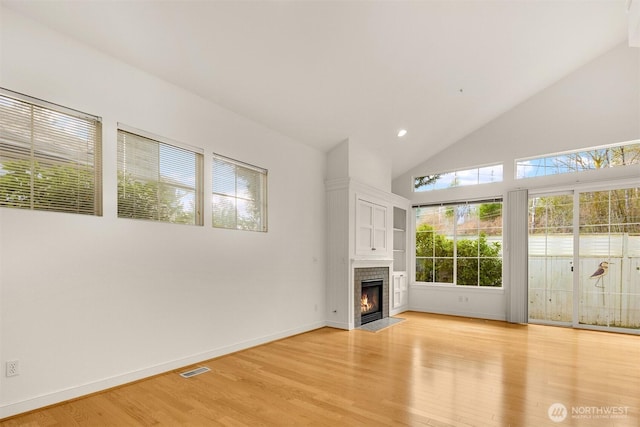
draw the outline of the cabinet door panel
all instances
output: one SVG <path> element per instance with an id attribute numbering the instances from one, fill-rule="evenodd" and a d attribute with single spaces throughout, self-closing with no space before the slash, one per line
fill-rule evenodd
<path id="1" fill-rule="evenodd" d="M 372 204 L 360 200 L 357 207 L 357 248 L 359 252 L 365 251 L 366 252 L 370 251 L 374 244 L 374 208 Z"/>
<path id="2" fill-rule="evenodd" d="M 407 277 L 404 273 L 402 274 L 393 274 L 393 308 L 405 306 L 409 303 L 409 290 L 407 286 Z"/>
<path id="3" fill-rule="evenodd" d="M 385 206 L 379 205 L 363 200 L 358 199 L 356 209 L 356 253 L 363 255 L 387 255 L 388 249 L 389 232 L 387 210 Z"/>
<path id="4" fill-rule="evenodd" d="M 359 201 L 358 208 L 358 225 L 363 226 L 373 227 L 374 221 L 374 208 L 372 204 L 363 201 Z"/>
<path id="5" fill-rule="evenodd" d="M 387 251 L 387 211 L 385 207 L 375 205 L 374 208 L 373 224 L 374 226 L 374 248 L 378 251 Z"/>
<path id="6" fill-rule="evenodd" d="M 400 280 L 400 276 L 398 275 L 393 275 L 393 308 L 397 308 L 401 305 L 401 301 Z"/>
<path id="7" fill-rule="evenodd" d="M 394 274 L 392 280 L 392 291 L 393 295 L 392 308 L 398 308 L 407 305 L 408 301 L 408 295 L 407 278 L 405 274 Z"/>

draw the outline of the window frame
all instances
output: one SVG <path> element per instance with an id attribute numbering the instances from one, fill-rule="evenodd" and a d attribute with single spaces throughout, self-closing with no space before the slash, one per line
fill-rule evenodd
<path id="1" fill-rule="evenodd" d="M 213 228 L 261 232 L 268 232 L 268 169 L 254 165 L 213 152 L 211 164 L 211 209 L 212 217 L 211 224 Z M 238 200 L 253 202 L 257 199 L 249 199 L 238 196 L 237 176 L 237 169 L 234 173 L 234 194 L 216 191 L 216 161 L 223 162 L 236 168 L 241 168 L 248 171 L 256 172 L 260 178 L 259 195 L 259 204 L 260 220 L 258 225 L 254 228 L 241 227 L 238 218 Z M 216 198 L 229 198 L 233 200 L 235 215 L 235 227 L 226 227 L 216 223 Z"/>
<path id="2" fill-rule="evenodd" d="M 429 204 L 413 205 L 413 244 L 414 248 L 413 267 L 413 271 L 414 283 L 420 286 L 431 286 L 453 288 L 478 289 L 491 290 L 504 290 L 504 201 L 502 197 L 497 197 L 492 199 L 474 200 Z M 456 210 L 461 206 L 477 205 L 478 207 L 483 204 L 490 204 L 493 203 L 500 203 L 501 207 L 500 236 L 500 260 L 501 266 L 500 281 L 500 285 L 481 285 L 481 278 L 479 273 L 477 279 L 477 284 L 473 285 L 465 284 L 458 284 L 458 261 L 461 259 L 477 259 L 479 264 L 483 258 L 488 259 L 497 259 L 497 257 L 481 257 L 479 253 L 480 249 L 478 246 L 478 257 L 466 257 L 458 256 L 458 242 L 465 239 L 465 234 L 459 233 L 457 229 L 457 221 L 452 220 L 453 231 L 451 241 L 453 245 L 451 257 L 436 256 L 434 243 L 433 255 L 429 256 L 422 256 L 418 254 L 417 245 L 418 222 L 417 219 L 417 209 L 422 208 L 435 208 L 450 207 Z M 452 259 L 452 273 L 453 277 L 451 282 L 434 281 L 419 281 L 417 276 L 418 264 L 418 259 L 431 259 L 435 263 L 436 259 Z M 477 236 L 480 236 L 481 228 L 478 228 Z M 478 222 L 480 213 L 478 211 Z"/>
<path id="3" fill-rule="evenodd" d="M 25 173 L 31 176 L 29 184 L 29 204 L 21 206 L 4 203 L 0 206 L 20 209 L 99 216 L 103 216 L 103 203 L 102 198 L 103 190 L 102 121 L 101 117 L 63 106 L 4 88 L 0 88 L 0 98 L 20 103 L 30 108 L 30 120 L 29 131 L 31 136 L 26 146 L 21 146 L 16 139 L 2 138 L 7 141 L 4 150 L 0 142 L 0 157 L 7 157 L 9 161 L 25 161 L 30 163 L 29 168 Z M 51 190 L 44 190 L 50 192 L 49 199 L 36 197 L 35 193 L 38 185 L 34 177 L 38 176 L 46 184 L 48 179 L 69 179 L 69 171 L 75 174 L 76 185 L 55 187 Z M 42 134 L 46 137 L 37 141 L 34 137 L 37 123 L 33 114 L 48 116 L 50 121 L 59 121 L 55 132 Z M 82 188 L 81 171 L 91 173 L 84 182 L 91 185 L 91 191 Z M 45 164 L 51 175 L 34 174 L 35 169 Z M 73 190 L 76 196 L 70 199 L 76 203 L 75 208 L 68 208 L 68 190 Z M 84 133 L 75 137 L 81 143 L 77 144 L 67 135 L 63 135 L 64 132 L 71 133 Z M 91 194 L 90 203 L 83 204 L 82 194 Z M 71 165 L 71 170 L 63 171 L 55 169 Z M 50 147 L 47 154 L 39 152 L 44 147 Z M 55 126 L 51 123 L 42 123 L 43 127 Z M 43 205 L 43 200 L 51 202 Z M 5 159 L 0 162 L 4 167 Z M 59 197 L 64 193 L 65 197 Z"/>
<path id="4" fill-rule="evenodd" d="M 125 219 L 144 220 L 162 223 L 203 226 L 204 222 L 203 215 L 203 210 L 204 150 L 157 134 L 126 125 L 122 123 L 117 123 L 117 151 L 116 168 L 119 182 L 121 172 L 120 133 L 122 132 L 158 144 L 158 164 L 161 160 L 160 153 L 161 146 L 194 154 L 194 166 L 195 176 L 193 177 L 194 187 L 182 186 L 185 189 L 192 189 L 194 193 L 194 205 L 193 216 L 194 220 L 192 223 L 188 222 L 173 221 L 159 218 L 140 217 L 132 216 L 121 216 L 120 211 L 120 186 L 118 183 L 117 196 L 118 200 L 117 205 L 117 217 Z M 159 185 L 163 183 L 160 171 L 158 166 L 158 179 L 153 182 Z"/>
<path id="5" fill-rule="evenodd" d="M 542 155 L 519 158 L 514 160 L 514 180 L 519 181 L 563 175 L 578 174 L 604 170 L 632 166 L 640 166 L 640 153 L 634 157 L 634 163 L 624 164 L 618 164 L 614 163 L 607 157 L 607 164 L 602 167 L 593 167 L 589 168 L 585 167 L 581 169 L 576 165 L 575 170 L 571 170 L 572 166 L 566 165 L 560 163 L 547 165 L 548 162 L 558 161 L 563 158 L 569 158 L 569 156 L 586 156 L 597 151 L 605 151 L 615 149 L 623 149 L 627 147 L 640 148 L 640 139 L 623 142 L 583 148 L 573 150 L 543 154 Z M 528 176 L 525 170 L 523 173 L 520 168 L 528 167 L 525 162 L 536 161 L 545 163 L 536 167 L 542 167 L 545 173 Z M 562 169 L 552 173 L 546 173 L 548 170 L 552 170 L 553 168 Z"/>
<path id="6" fill-rule="evenodd" d="M 504 163 L 493 163 L 491 164 L 483 165 L 462 169 L 457 169 L 450 171 L 436 173 L 431 175 L 415 176 L 413 178 L 413 186 L 412 191 L 415 193 L 423 193 L 433 191 L 437 191 L 463 187 L 467 187 L 479 185 L 500 183 L 504 181 Z M 484 169 L 490 169 L 493 168 L 500 168 L 500 174 L 499 179 L 491 180 L 487 182 L 483 181 L 481 171 Z M 436 183 L 444 176 L 450 176 L 451 180 L 451 184 L 449 186 L 441 188 L 436 188 Z M 455 183 L 459 178 L 465 174 L 468 175 L 475 175 L 475 182 L 463 183 Z M 434 179 L 434 181 L 417 187 L 418 181 L 423 178 Z"/>

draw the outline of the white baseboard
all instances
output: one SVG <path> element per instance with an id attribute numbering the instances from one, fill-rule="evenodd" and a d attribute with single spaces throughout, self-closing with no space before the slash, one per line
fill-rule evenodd
<path id="1" fill-rule="evenodd" d="M 474 318 L 481 319 L 502 321 L 506 321 L 506 316 L 502 315 L 498 315 L 490 313 L 486 313 L 467 311 L 444 310 L 442 311 L 429 309 L 429 311 L 423 308 L 411 307 L 408 309 L 411 311 L 427 313 L 446 315 Z"/>
<path id="2" fill-rule="evenodd" d="M 353 326 L 349 327 L 351 326 L 348 323 L 332 321 L 327 321 L 325 326 L 340 329 L 348 330 L 353 329 Z"/>
<path id="3" fill-rule="evenodd" d="M 391 309 L 389 314 L 390 316 L 394 316 L 400 314 L 409 310 L 410 309 L 406 306 L 402 306 L 400 307 L 395 309 Z"/>
<path id="4" fill-rule="evenodd" d="M 0 406 L 0 419 L 9 417 L 33 410 L 84 396 L 160 374 L 235 352 L 327 326 L 327 322 L 321 321 L 269 335 L 241 342 L 171 361 L 96 381 L 60 390 L 23 400 L 10 403 Z"/>

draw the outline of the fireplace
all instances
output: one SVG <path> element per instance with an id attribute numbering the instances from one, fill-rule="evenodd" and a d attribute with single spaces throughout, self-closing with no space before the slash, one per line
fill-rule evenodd
<path id="1" fill-rule="evenodd" d="M 390 268 L 387 266 L 366 266 L 353 268 L 353 327 L 357 328 L 364 324 L 372 321 L 389 317 L 389 274 Z"/>
<path id="2" fill-rule="evenodd" d="M 365 324 L 383 318 L 383 279 L 377 280 L 361 281 L 361 301 L 360 306 L 361 324 Z"/>

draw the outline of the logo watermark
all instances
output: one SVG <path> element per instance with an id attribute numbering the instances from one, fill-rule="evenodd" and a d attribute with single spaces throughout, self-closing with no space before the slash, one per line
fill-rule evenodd
<path id="1" fill-rule="evenodd" d="M 549 407 L 548 411 L 548 415 L 551 420 L 556 423 L 561 422 L 565 420 L 568 414 L 567 408 L 561 403 L 554 403 Z"/>
<path id="2" fill-rule="evenodd" d="M 553 403 L 548 409 L 547 413 L 549 417 L 553 422 L 558 423 L 562 422 L 569 417 L 573 419 L 623 419 L 628 417 L 629 408 L 625 406 L 572 406 L 570 412 L 564 404 L 560 403 Z"/>

